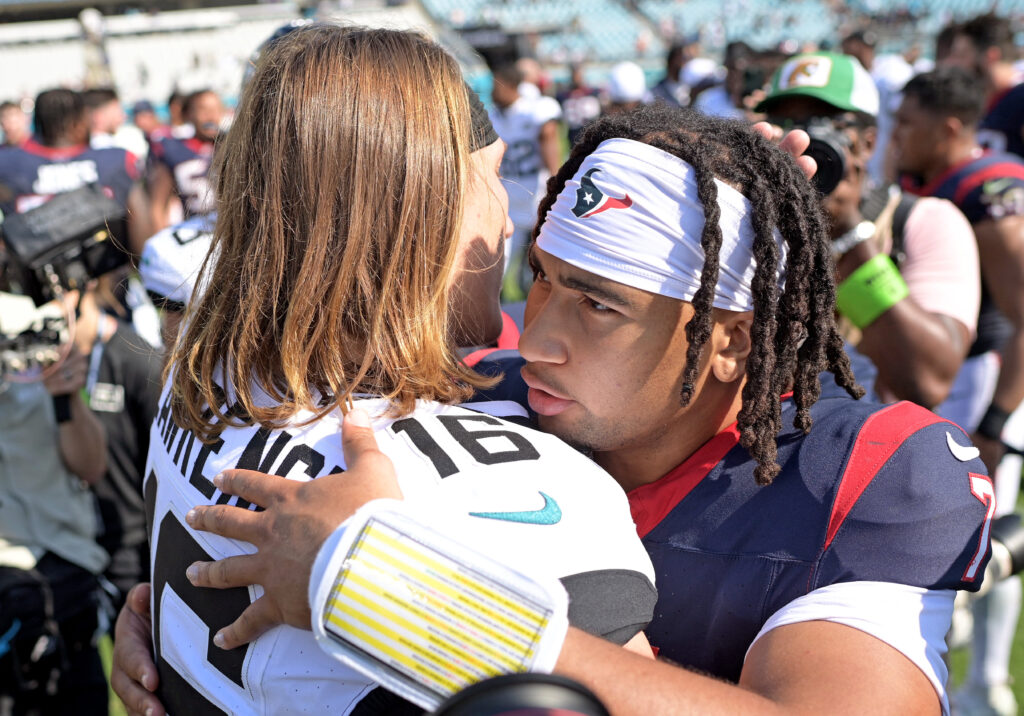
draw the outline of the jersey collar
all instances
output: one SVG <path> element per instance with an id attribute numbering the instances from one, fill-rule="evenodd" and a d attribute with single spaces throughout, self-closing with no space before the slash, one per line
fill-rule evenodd
<path id="1" fill-rule="evenodd" d="M 951 177 L 968 165 L 989 154 L 988 150 L 974 156 L 970 156 L 951 166 L 945 170 L 925 185 L 913 192 L 920 196 L 934 196 L 936 191 Z"/>
<path id="2" fill-rule="evenodd" d="M 51 147 L 41 144 L 35 137 L 31 137 L 19 147 L 32 154 L 49 159 L 57 160 L 66 159 L 80 154 L 89 148 L 87 144 L 81 144 L 69 146 L 55 147 Z"/>
<path id="3" fill-rule="evenodd" d="M 718 465 L 729 451 L 739 444 L 740 432 L 735 422 L 709 440 L 681 464 L 654 482 L 630 490 L 627 494 L 632 516 L 639 536 L 644 538 Z M 792 392 L 782 395 L 780 400 L 784 401 L 792 398 Z"/>

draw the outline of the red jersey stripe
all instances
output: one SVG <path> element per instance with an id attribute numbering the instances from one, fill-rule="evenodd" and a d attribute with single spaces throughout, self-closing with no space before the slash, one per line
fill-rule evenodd
<path id="1" fill-rule="evenodd" d="M 947 421 L 922 407 L 906 401 L 901 401 L 870 416 L 861 427 L 840 481 L 830 517 L 823 549 L 827 550 L 845 520 L 864 491 L 882 467 L 911 434 L 929 425 Z"/>
<path id="2" fill-rule="evenodd" d="M 1013 162 L 1000 162 L 967 177 L 957 186 L 954 197 L 954 203 L 960 205 L 969 193 L 979 185 L 989 180 L 1000 179 L 1010 177 L 1024 180 L 1024 166 Z"/>

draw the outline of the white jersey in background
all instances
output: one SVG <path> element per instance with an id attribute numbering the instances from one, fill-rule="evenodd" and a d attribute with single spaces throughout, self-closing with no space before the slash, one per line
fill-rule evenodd
<path id="1" fill-rule="evenodd" d="M 224 590 L 197 589 L 187 581 L 184 570 L 193 562 L 255 552 L 251 544 L 189 529 L 183 517 L 194 505 L 234 502 L 215 488 L 210 479 L 225 468 L 249 468 L 297 480 L 315 479 L 344 469 L 338 410 L 307 426 L 297 425 L 311 416 L 301 413 L 285 431 L 255 427 L 228 428 L 209 446 L 176 426 L 169 405 L 169 382 L 161 395 L 159 414 L 152 428 L 145 492 L 147 515 L 151 526 L 154 638 L 162 689 L 160 697 L 170 713 L 192 716 L 218 709 L 234 714 L 349 713 L 366 698 L 359 712 L 390 713 L 395 704 L 385 701 L 374 683 L 322 652 L 311 632 L 280 625 L 247 646 L 225 652 L 211 644 L 215 632 L 235 619 L 263 590 L 257 586 Z M 652 564 L 640 542 L 622 488 L 595 464 L 556 438 L 500 417 L 523 418 L 524 410 L 513 403 L 478 403 L 455 407 L 420 401 L 412 415 L 400 419 L 374 418 L 374 429 L 381 450 L 393 460 L 405 500 L 421 505 L 435 505 L 440 521 L 446 513 L 472 514 L 473 548 L 500 561 L 535 566 L 538 575 L 559 576 L 570 597 L 569 622 L 621 644 L 634 636 L 652 616 L 655 599 Z M 355 403 L 373 416 L 384 415 L 386 402 L 366 398 Z"/>
<path id="2" fill-rule="evenodd" d="M 507 146 L 501 166 L 502 180 L 509 194 L 509 213 L 517 231 L 531 231 L 536 220 L 536 209 L 541 197 L 541 193 L 549 174 L 543 164 L 540 149 L 539 135 L 544 123 L 561 118 L 561 107 L 555 99 L 544 96 L 522 96 L 506 109 L 492 108 L 490 116 L 494 129 Z"/>
<path id="3" fill-rule="evenodd" d="M 161 231 L 146 241 L 142 253 L 139 270 L 144 286 L 157 307 L 180 311 L 189 303 L 201 268 L 211 246 L 216 213 L 196 216 Z"/>

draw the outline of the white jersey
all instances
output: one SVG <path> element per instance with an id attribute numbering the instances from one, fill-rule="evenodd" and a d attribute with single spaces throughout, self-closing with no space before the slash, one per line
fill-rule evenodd
<path id="1" fill-rule="evenodd" d="M 373 683 L 320 650 L 311 632 L 281 625 L 245 647 L 225 652 L 212 645 L 212 637 L 263 592 L 259 586 L 226 590 L 196 589 L 185 579 L 185 570 L 192 562 L 255 552 L 251 544 L 189 529 L 183 517 L 196 504 L 234 503 L 212 486 L 211 477 L 227 468 L 248 468 L 306 481 L 343 470 L 344 462 L 340 439 L 341 415 L 337 411 L 310 425 L 297 426 L 309 414 L 300 414 L 285 431 L 256 427 L 228 428 L 209 446 L 175 425 L 169 403 L 169 386 L 165 386 L 152 430 L 144 494 L 151 528 L 154 638 L 162 689 L 160 696 L 170 714 L 205 714 L 214 707 L 233 714 L 348 713 L 367 697 L 360 711 L 390 713 L 395 703 Z M 523 409 L 513 403 L 479 403 L 456 407 L 421 401 L 411 415 L 400 419 L 374 418 L 378 446 L 393 460 L 405 500 L 473 513 L 473 547 L 498 559 L 514 554 L 517 565 L 536 564 L 539 574 L 561 577 L 570 597 L 569 617 L 572 624 L 623 644 L 650 620 L 655 600 L 652 565 L 638 537 L 623 491 L 603 470 L 556 438 L 496 416 L 523 417 Z M 376 417 L 388 407 L 381 399 L 357 400 L 357 405 Z"/>
<path id="2" fill-rule="evenodd" d="M 182 311 L 190 300 L 201 268 L 211 245 L 216 214 L 194 216 L 176 225 L 166 228 L 147 240 L 143 248 L 139 270 L 144 285 L 157 307 Z"/>
<path id="3" fill-rule="evenodd" d="M 548 173 L 542 162 L 539 139 L 540 131 L 545 123 L 561 118 L 561 107 L 553 98 L 542 96 L 531 97 L 522 96 L 505 110 L 495 108 L 491 110 L 490 117 L 496 132 L 507 145 L 501 167 L 502 178 L 509 195 L 509 211 L 511 219 L 518 229 L 531 229 L 536 222 L 536 211 Z"/>

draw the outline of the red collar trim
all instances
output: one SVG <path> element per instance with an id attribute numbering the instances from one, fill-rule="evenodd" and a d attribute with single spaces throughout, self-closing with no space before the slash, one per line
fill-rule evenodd
<path id="1" fill-rule="evenodd" d="M 514 320 L 506 313 L 502 311 L 503 326 L 502 331 L 497 340 L 496 347 L 492 347 L 480 349 L 469 354 L 463 358 L 463 363 L 469 367 L 473 367 L 489 354 L 497 351 L 517 348 L 520 335 L 518 327 Z"/>
<path id="2" fill-rule="evenodd" d="M 681 464 L 654 482 L 635 488 L 626 494 L 639 537 L 643 538 L 651 531 L 684 499 L 725 456 L 732 448 L 739 444 L 740 432 L 735 422 L 709 440 Z M 790 399 L 793 395 L 790 391 L 779 398 L 783 401 Z"/>
<path id="3" fill-rule="evenodd" d="M 201 155 L 209 155 L 213 153 L 214 146 L 214 142 L 208 142 L 193 136 L 187 139 L 183 142 L 187 147 L 195 153 Z"/>
<path id="4" fill-rule="evenodd" d="M 922 196 L 933 196 L 940 186 L 954 174 L 990 152 L 986 151 L 977 156 L 969 157 L 955 164 L 948 168 L 926 185 L 918 189 L 915 193 Z"/>
<path id="5" fill-rule="evenodd" d="M 61 147 L 50 147 L 40 144 L 34 137 L 26 140 L 20 147 L 27 152 L 50 159 L 65 159 L 79 154 L 85 151 L 89 148 L 87 144 L 83 144 Z"/>
<path id="6" fill-rule="evenodd" d="M 719 463 L 729 451 L 739 443 L 740 434 L 736 422 L 713 437 L 681 464 L 664 476 L 652 483 L 635 488 L 627 493 L 632 516 L 637 528 L 638 535 L 643 538 L 661 522 L 703 479 L 713 467 Z"/>

